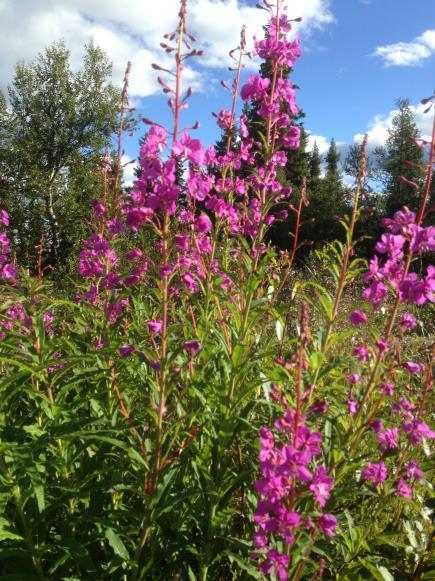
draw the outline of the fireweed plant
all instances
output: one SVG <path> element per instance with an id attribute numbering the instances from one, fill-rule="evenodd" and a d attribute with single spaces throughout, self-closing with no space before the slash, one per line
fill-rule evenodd
<path id="1" fill-rule="evenodd" d="M 229 106 L 213 114 L 228 140 L 222 156 L 200 142 L 181 120 L 192 91 L 183 87 L 182 74 L 187 61 L 202 55 L 187 27 L 187 1 L 181 0 L 176 30 L 164 36 L 163 50 L 174 57 L 174 68 L 153 64 L 173 117 L 171 128 L 145 118 L 148 131 L 139 153 L 138 177 L 128 193 L 121 189 L 122 132 L 128 124 L 128 64 L 120 106 L 117 153 L 102 160 L 103 198 L 93 200 L 94 220 L 79 257 L 78 275 L 72 295 L 60 295 L 41 275 L 30 277 L 14 262 L 5 211 L 0 213 L 0 392 L 0 568 L 3 579 L 344 579 L 429 579 L 434 575 L 431 465 L 432 353 L 418 314 L 434 301 L 435 271 L 422 256 L 434 250 L 434 228 L 427 225 L 435 136 L 429 144 L 426 181 L 417 215 L 406 208 L 384 221 L 385 230 L 368 265 L 356 257 L 354 232 L 365 187 L 366 140 L 348 216 L 341 218 L 347 242 L 332 244 L 319 253 L 329 279 L 308 279 L 292 270 L 299 237 L 297 226 L 291 253 L 278 253 L 266 242 L 269 227 L 295 210 L 299 226 L 309 195 L 305 186 L 296 209 L 292 204 L 292 190 L 278 181 L 289 150 L 299 148 L 300 129 L 293 122 L 298 111 L 294 88 L 285 74 L 301 54 L 282 0 L 257 5 L 269 16 L 264 40 L 254 39 L 254 53 L 268 65 L 268 77 L 253 74 L 242 84 L 242 72 L 247 54 L 244 29 L 237 49 L 231 51 L 233 82 L 221 82 L 230 94 Z M 238 100 L 257 106 L 260 123 L 253 138 Z M 341 305 L 363 284 L 365 289 L 347 313 Z"/>

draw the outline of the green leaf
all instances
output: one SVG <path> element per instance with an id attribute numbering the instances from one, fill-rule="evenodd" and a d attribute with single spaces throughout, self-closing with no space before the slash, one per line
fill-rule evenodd
<path id="1" fill-rule="evenodd" d="M 115 554 L 122 558 L 123 560 L 128 561 L 129 559 L 129 554 L 123 542 L 117 533 L 111 528 L 106 528 L 105 535 L 109 543 Z"/>

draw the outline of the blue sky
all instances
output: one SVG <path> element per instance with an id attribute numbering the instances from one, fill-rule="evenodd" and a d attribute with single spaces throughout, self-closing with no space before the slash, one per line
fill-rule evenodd
<path id="1" fill-rule="evenodd" d="M 409 97 L 414 108 L 418 125 L 423 134 L 428 134 L 431 122 L 418 105 L 420 99 L 432 93 L 435 79 L 435 0 L 288 0 L 290 17 L 304 16 L 304 21 L 298 27 L 304 54 L 295 68 L 292 80 L 300 86 L 299 103 L 306 114 L 305 125 L 323 152 L 332 136 L 344 146 L 352 142 L 368 130 L 372 147 L 385 141 L 397 97 Z M 151 62 L 169 63 L 159 45 L 162 35 L 174 28 L 179 0 L 0 0 L 0 87 L 5 87 L 12 78 L 14 65 L 18 59 L 30 60 L 49 43 L 62 38 L 71 50 L 73 67 L 80 66 L 84 43 L 92 40 L 106 51 L 114 64 L 114 81 L 121 83 L 127 60 L 133 60 L 130 93 L 139 114 L 161 121 L 168 120 L 167 107 L 155 81 L 156 73 L 151 67 Z M 188 21 L 190 30 L 199 36 L 198 48 L 205 48 L 205 55 L 186 71 L 188 81 L 195 89 L 187 114 L 182 114 L 187 126 L 197 120 L 202 123 L 198 135 L 207 143 L 213 143 L 219 133 L 210 112 L 229 107 L 229 96 L 220 86 L 219 79 L 232 79 L 226 68 L 228 50 L 237 44 L 241 25 L 247 24 L 247 38 L 260 34 L 266 13 L 255 9 L 255 0 L 188 0 Z M 147 129 L 140 125 L 138 134 L 126 141 L 126 161 L 137 155 L 137 138 Z"/>

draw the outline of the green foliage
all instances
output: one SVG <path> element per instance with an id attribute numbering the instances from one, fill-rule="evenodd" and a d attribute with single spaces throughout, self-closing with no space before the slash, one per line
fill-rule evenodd
<path id="1" fill-rule="evenodd" d="M 17 63 L 13 82 L 9 88 L 9 107 L 3 95 L 0 104 L 0 173 L 3 177 L 0 186 L 2 201 L 12 216 L 13 241 L 20 263 L 34 271 L 37 260 L 37 248 L 42 239 L 45 250 L 44 262 L 64 268 L 69 258 L 77 249 L 86 232 L 86 222 L 89 218 L 90 199 L 101 192 L 102 182 L 96 170 L 105 149 L 110 147 L 121 92 L 109 83 L 112 67 L 103 51 L 92 44 L 86 46 L 82 69 L 72 73 L 70 66 L 70 54 L 62 41 L 51 45 L 30 64 Z"/>

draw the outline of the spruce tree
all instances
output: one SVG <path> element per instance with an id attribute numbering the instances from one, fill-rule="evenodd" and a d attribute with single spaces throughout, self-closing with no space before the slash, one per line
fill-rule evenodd
<path id="1" fill-rule="evenodd" d="M 422 184 L 422 175 L 418 166 L 424 162 L 423 153 L 413 139 L 419 136 L 414 114 L 407 99 L 400 99 L 396 102 L 398 108 L 392 119 L 391 127 L 388 131 L 388 137 L 384 147 L 378 148 L 376 153 L 380 172 L 380 178 L 383 185 L 385 200 L 385 213 L 390 216 L 405 205 L 414 210 L 419 207 L 420 201 L 415 188 L 411 185 L 397 178 L 401 175 L 421 188 Z"/>

